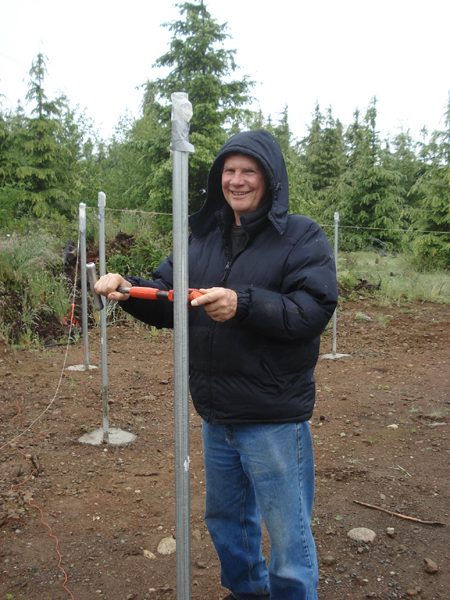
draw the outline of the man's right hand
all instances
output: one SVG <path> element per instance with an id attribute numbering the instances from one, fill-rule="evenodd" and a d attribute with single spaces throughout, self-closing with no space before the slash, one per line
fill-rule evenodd
<path id="1" fill-rule="evenodd" d="M 129 299 L 130 295 L 118 292 L 118 288 L 122 287 L 126 288 L 130 288 L 130 283 L 120 275 L 116 273 L 109 273 L 99 278 L 95 285 L 95 292 L 105 297 L 109 300 L 125 301 Z"/>

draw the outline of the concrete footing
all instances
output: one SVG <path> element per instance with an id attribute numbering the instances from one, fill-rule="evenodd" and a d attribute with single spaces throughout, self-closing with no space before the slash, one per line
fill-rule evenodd
<path id="1" fill-rule="evenodd" d="M 108 434 L 108 445 L 119 446 L 127 445 L 132 443 L 138 438 L 135 434 L 116 428 L 110 428 Z M 94 445 L 100 445 L 104 443 L 104 432 L 101 428 L 92 432 L 82 435 L 78 440 L 80 443 Z"/>
<path id="2" fill-rule="evenodd" d="M 336 353 L 332 353 L 328 354 L 325 354 L 320 356 L 320 359 L 330 360 L 334 360 L 351 357 L 351 355 L 350 354 Z"/>

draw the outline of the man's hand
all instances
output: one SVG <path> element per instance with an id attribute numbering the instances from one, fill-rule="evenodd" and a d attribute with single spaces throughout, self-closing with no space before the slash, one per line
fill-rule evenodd
<path id="1" fill-rule="evenodd" d="M 234 317 L 237 309 L 237 295 L 235 291 L 230 289 L 219 287 L 208 288 L 208 289 L 201 288 L 198 290 L 204 294 L 191 301 L 191 307 L 203 306 L 206 312 L 211 319 L 220 322 L 224 322 Z"/>
<path id="2" fill-rule="evenodd" d="M 120 287 L 130 288 L 130 283 L 120 275 L 115 273 L 109 273 L 99 278 L 95 285 L 95 292 L 106 297 L 110 300 L 125 301 L 129 299 L 130 295 L 118 292 L 117 289 Z"/>

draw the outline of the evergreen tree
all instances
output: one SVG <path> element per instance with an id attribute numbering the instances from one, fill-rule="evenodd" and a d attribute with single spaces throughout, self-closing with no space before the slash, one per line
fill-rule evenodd
<path id="1" fill-rule="evenodd" d="M 300 152 L 299 142 L 295 140 L 289 125 L 289 120 L 288 107 L 285 106 L 279 123 L 273 124 L 270 118 L 265 121 L 261 115 L 256 115 L 257 120 L 253 128 L 266 128 L 272 133 L 279 143 L 282 149 L 286 164 L 289 180 L 290 212 L 295 213 L 304 213 L 308 212 L 307 197 L 307 174 L 305 168 Z"/>
<path id="2" fill-rule="evenodd" d="M 400 185 L 404 208 L 402 219 L 404 226 L 411 224 L 413 216 L 419 201 L 418 195 L 414 188 L 416 182 L 423 173 L 423 164 L 420 160 L 417 154 L 417 145 L 413 140 L 408 132 L 400 132 L 394 139 L 392 143 L 393 148 L 392 152 L 388 146 L 384 155 L 383 162 L 390 169 L 398 173 L 400 177 Z"/>
<path id="3" fill-rule="evenodd" d="M 330 107 L 325 118 L 317 104 L 307 137 L 302 141 L 303 159 L 307 175 L 307 184 L 310 190 L 307 202 L 310 214 L 319 221 L 331 223 L 338 203 L 337 196 L 338 185 L 345 168 L 346 159 L 342 125 L 339 120 L 335 120 Z"/>
<path id="4" fill-rule="evenodd" d="M 172 170 L 169 151 L 171 128 L 170 117 L 172 92 L 186 91 L 193 106 L 193 116 L 190 125 L 190 141 L 195 147 L 195 151 L 190 157 L 190 171 L 189 186 L 191 210 L 196 210 L 203 202 L 208 170 L 217 151 L 227 137 L 227 132 L 234 129 L 248 117 L 248 112 L 243 108 L 250 98 L 249 93 L 252 83 L 246 77 L 233 81 L 232 76 L 237 67 L 234 59 L 235 51 L 223 49 L 223 43 L 228 37 L 225 24 L 219 24 L 208 11 L 204 1 L 177 4 L 182 18 L 166 25 L 173 34 L 168 51 L 156 61 L 155 67 L 169 70 L 167 76 L 147 83 L 143 107 L 142 123 L 136 123 L 130 136 L 130 142 L 139 153 L 139 148 L 146 152 L 137 160 L 146 174 L 146 179 L 140 191 L 147 200 L 147 208 L 171 212 L 171 176 Z"/>
<path id="5" fill-rule="evenodd" d="M 376 127 L 376 103 L 375 98 L 366 113 L 363 124 L 359 120 L 359 113 L 355 112 L 355 120 L 346 133 L 348 148 L 347 168 L 339 184 L 339 208 L 343 231 L 342 238 L 346 249 L 360 249 L 373 247 L 384 250 L 391 250 L 398 247 L 401 239 L 400 233 L 402 209 L 402 197 L 399 174 L 382 163 L 382 149 Z"/>
<path id="6" fill-rule="evenodd" d="M 9 112 L 3 112 L 0 121 L 0 220 L 0 227 L 11 229 L 16 225 L 14 222 L 17 217 L 17 207 L 21 201 L 22 195 L 21 189 L 19 188 L 16 175 L 23 159 L 23 152 L 17 142 L 21 133 L 25 126 L 25 116 L 21 105 L 19 104 L 15 113 Z"/>
<path id="7" fill-rule="evenodd" d="M 29 73 L 30 79 L 26 98 L 31 107 L 31 112 L 28 116 L 20 104 L 14 113 L 0 114 L 0 181 L 1 225 L 16 228 L 21 225 L 20 220 L 40 218 L 58 219 L 62 222 L 67 218 L 72 218 L 76 213 L 79 201 L 84 201 L 98 191 L 99 185 L 98 141 L 91 125 L 86 118 L 79 118 L 69 106 L 64 95 L 50 101 L 46 95 L 44 85 L 46 69 L 44 56 L 40 53 L 33 62 Z"/>
<path id="8" fill-rule="evenodd" d="M 45 217 L 61 215 L 66 216 L 73 214 L 74 206 L 69 204 L 69 190 L 71 186 L 71 167 L 74 160 L 72 149 L 62 142 L 64 134 L 60 118 L 67 107 L 66 99 L 62 97 L 52 100 L 47 99 L 44 87 L 44 81 L 46 70 L 46 59 L 42 54 L 38 54 L 29 72 L 30 78 L 26 100 L 33 104 L 30 117 L 23 117 L 23 124 L 14 137 L 14 143 L 21 156 L 20 162 L 16 169 L 16 189 L 20 190 L 19 199 L 15 207 L 15 217 Z"/>
<path id="9" fill-rule="evenodd" d="M 413 192 L 419 196 L 418 208 L 415 213 L 414 228 L 420 231 L 414 236 L 413 245 L 413 252 L 420 267 L 430 269 L 450 269 L 450 101 L 447 110 L 444 130 L 434 132 L 429 143 L 423 146 L 421 156 L 424 166 L 424 171 L 413 187 Z"/>

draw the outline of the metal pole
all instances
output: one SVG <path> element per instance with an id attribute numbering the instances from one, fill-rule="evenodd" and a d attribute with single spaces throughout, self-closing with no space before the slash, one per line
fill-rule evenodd
<path id="1" fill-rule="evenodd" d="M 83 366 L 84 370 L 89 370 L 89 364 L 90 360 L 89 353 L 88 326 L 87 284 L 86 267 L 86 203 L 79 203 L 79 218 L 80 240 L 80 262 L 81 284 L 82 314 L 82 326 L 83 348 Z"/>
<path id="2" fill-rule="evenodd" d="M 339 212 L 336 211 L 334 214 L 334 251 L 336 270 L 336 278 L 337 276 L 338 252 L 339 223 Z M 332 352 L 333 356 L 336 356 L 337 346 L 337 306 L 333 315 L 333 331 Z"/>
<path id="3" fill-rule="evenodd" d="M 350 357 L 350 355 L 348 354 L 337 353 L 337 312 L 338 308 L 337 306 L 333 314 L 332 321 L 333 327 L 332 352 L 321 356 L 322 359 L 329 359 L 333 360 L 337 359 Z M 334 253 L 336 268 L 336 275 L 337 277 L 338 266 L 338 250 L 339 228 L 339 213 L 335 211 L 334 216 Z"/>
<path id="4" fill-rule="evenodd" d="M 188 154 L 194 150 L 193 146 L 188 142 L 189 122 L 192 115 L 192 107 L 185 92 L 172 94 L 172 140 L 171 147 L 173 154 L 173 216 L 174 312 L 174 385 L 176 464 L 176 528 L 177 550 L 176 554 L 177 600 L 191 600 L 190 530 L 189 525 L 190 511 L 189 469 L 190 465 L 189 446 L 189 416 L 188 407 L 189 403 L 188 368 L 188 308 L 187 304 L 188 286 Z"/>
<path id="5" fill-rule="evenodd" d="M 105 307 L 100 314 L 101 355 L 101 394 L 103 414 L 102 416 L 103 438 L 103 443 L 109 443 L 109 414 L 108 391 L 108 375 L 107 352 L 107 302 L 105 298 Z M 105 241 L 105 214 L 106 196 L 104 192 L 99 192 L 98 197 L 99 240 L 99 264 L 101 276 L 106 274 Z"/>

